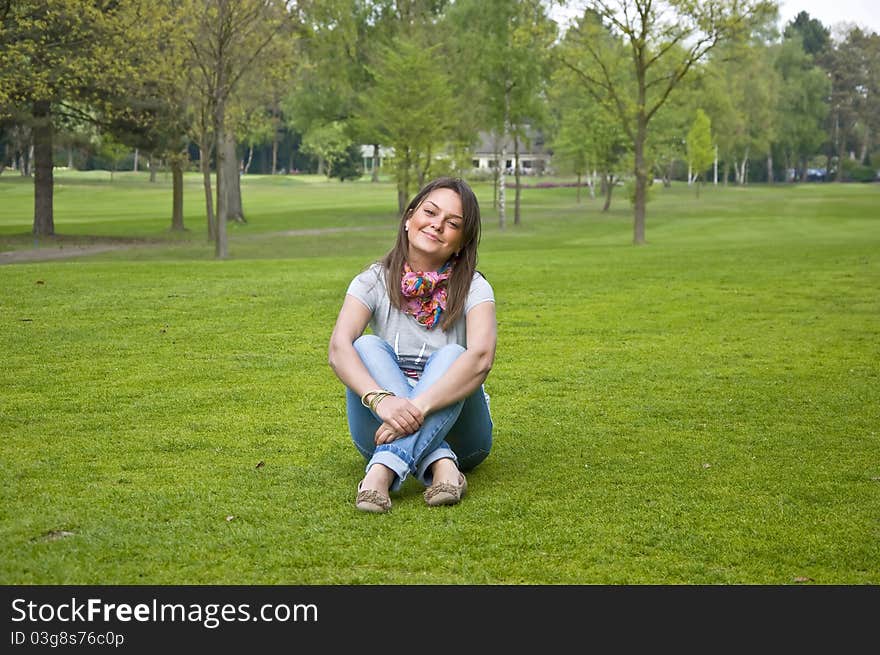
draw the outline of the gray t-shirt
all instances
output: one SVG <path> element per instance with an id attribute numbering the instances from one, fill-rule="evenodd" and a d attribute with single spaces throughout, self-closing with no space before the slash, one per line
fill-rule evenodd
<path id="1" fill-rule="evenodd" d="M 384 268 L 378 262 L 354 278 L 348 288 L 347 293 L 362 302 L 371 312 L 369 326 L 373 333 L 387 342 L 394 348 L 401 369 L 416 372 L 421 371 L 427 358 L 437 350 L 452 342 L 467 348 L 466 314 L 479 303 L 495 301 L 492 287 L 482 275 L 475 271 L 468 294 L 463 315 L 444 333 L 439 324 L 430 329 L 423 327 L 410 315 L 396 308 L 391 304 L 386 288 Z"/>

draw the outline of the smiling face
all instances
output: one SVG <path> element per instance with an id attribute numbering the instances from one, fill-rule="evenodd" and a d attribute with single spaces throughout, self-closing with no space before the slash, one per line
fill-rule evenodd
<path id="1" fill-rule="evenodd" d="M 405 223 L 408 237 L 408 254 L 407 259 L 412 269 L 424 271 L 437 270 L 451 257 L 461 249 L 464 238 L 464 222 L 461 198 L 457 192 L 448 188 L 437 188 L 429 193 L 413 211 Z"/>

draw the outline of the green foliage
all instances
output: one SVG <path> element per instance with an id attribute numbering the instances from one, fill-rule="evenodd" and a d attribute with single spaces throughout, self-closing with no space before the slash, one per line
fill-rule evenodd
<path id="1" fill-rule="evenodd" d="M 697 109 L 695 118 L 687 137 L 687 150 L 688 160 L 692 167 L 695 175 L 700 177 L 713 161 L 714 157 L 714 150 L 710 120 L 707 114 L 701 109 Z"/>
<path id="2" fill-rule="evenodd" d="M 637 192 L 635 180 L 630 177 L 623 182 L 623 192 L 628 201 L 631 206 L 635 205 L 637 197 Z M 651 202 L 655 195 L 653 183 L 649 183 L 646 188 L 644 193 L 645 203 L 647 204 Z"/>
<path id="3" fill-rule="evenodd" d="M 782 112 L 782 119 L 778 128 L 779 142 L 793 161 L 797 162 L 809 156 L 820 146 L 825 137 L 822 124 L 829 111 L 827 100 L 831 88 L 826 74 L 812 63 L 812 59 L 803 51 L 799 38 L 783 40 L 775 63 L 781 76 L 781 87 L 779 102 Z"/>
<path id="4" fill-rule="evenodd" d="M 346 133 L 344 125 L 338 121 L 327 124 L 315 124 L 304 136 L 300 147 L 301 151 L 319 158 L 326 163 L 328 172 L 340 161 L 346 157 L 348 148 L 352 145 L 351 140 Z"/>
<path id="5" fill-rule="evenodd" d="M 336 160 L 329 169 L 329 177 L 342 181 L 359 179 L 363 174 L 363 165 L 361 151 L 359 146 L 355 144 L 351 144 L 346 149 L 343 155 Z"/>
<path id="6" fill-rule="evenodd" d="M 373 85 L 362 99 L 358 114 L 359 121 L 384 144 L 394 148 L 393 169 L 400 197 L 409 197 L 418 181 L 428 174 L 435 154 L 441 151 L 456 120 L 456 116 L 452 81 L 441 58 L 439 45 L 431 45 L 429 35 L 416 33 L 395 38 L 393 44 L 381 49 L 371 68 L 374 80 Z"/>
<path id="7" fill-rule="evenodd" d="M 328 335 L 350 278 L 389 247 L 396 223 L 391 184 L 328 182 L 321 177 L 252 176 L 249 224 L 232 229 L 230 262 L 216 263 L 204 239 L 172 242 L 159 211 L 163 192 L 143 180 L 109 184 L 80 173 L 63 177 L 66 191 L 57 198 L 61 231 L 124 235 L 134 231 L 168 243 L 75 259 L 3 265 L 0 474 L 5 495 L 0 580 L 5 584 L 761 584 L 872 585 L 880 581 L 877 427 L 880 421 L 876 366 L 880 236 L 875 228 L 876 189 L 860 185 L 808 185 L 720 189 L 698 204 L 684 185 L 655 190 L 651 246 L 631 249 L 625 212 L 583 211 L 571 189 L 523 189 L 524 229 L 502 232 L 492 222 L 491 185 L 476 186 L 486 214 L 479 266 L 495 287 L 500 325 L 497 360 L 488 381 L 496 442 L 488 459 L 468 476 L 470 493 L 456 508 L 427 509 L 416 484 L 408 480 L 389 515 L 367 517 L 352 507 L 364 464 L 348 438 L 341 385 L 325 363 Z M 0 232 L 28 232 L 18 218 L 29 201 L 26 181 L 0 176 Z M 347 226 L 348 231 L 286 235 L 281 231 Z"/>
<path id="8" fill-rule="evenodd" d="M 868 165 L 864 165 L 854 160 L 846 158 L 842 163 L 844 180 L 858 182 L 874 182 L 878 180 L 878 171 L 876 166 Z"/>
<path id="9" fill-rule="evenodd" d="M 800 11 L 795 18 L 786 25 L 783 34 L 785 38 L 789 39 L 799 35 L 806 53 L 813 56 L 820 54 L 828 48 L 831 44 L 830 31 L 819 20 L 810 17 L 809 13 L 805 11 Z"/>

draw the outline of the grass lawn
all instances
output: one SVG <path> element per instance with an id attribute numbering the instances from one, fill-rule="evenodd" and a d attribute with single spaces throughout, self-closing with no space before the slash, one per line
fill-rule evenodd
<path id="1" fill-rule="evenodd" d="M 523 190 L 522 226 L 513 226 L 511 193 L 507 228 L 499 230 L 489 185 L 476 186 L 485 215 L 480 267 L 495 288 L 499 321 L 497 362 L 487 382 L 496 427 L 493 453 L 469 478 L 470 492 L 456 508 L 428 508 L 410 479 L 387 515 L 364 515 L 353 508 L 363 464 L 346 431 L 342 387 L 325 362 L 329 335 L 349 279 L 392 245 L 396 200 L 391 184 L 327 182 L 308 177 L 245 177 L 243 188 L 248 224 L 230 226 L 230 260 L 218 263 L 204 234 L 199 178 L 186 178 L 186 235 L 170 236 L 170 180 L 68 173 L 57 175 L 56 239 L 33 243 L 31 183 L 6 175 L 0 177 L 0 250 L 58 249 L 60 245 L 135 240 L 151 244 L 67 260 L 0 265 L 0 476 L 0 584 L 879 584 L 880 570 L 880 187 L 874 185 L 808 185 L 742 188 L 656 189 L 648 208 L 647 246 L 633 247 L 630 211 L 621 192 L 606 215 L 599 199 L 576 203 L 574 188 Z"/>

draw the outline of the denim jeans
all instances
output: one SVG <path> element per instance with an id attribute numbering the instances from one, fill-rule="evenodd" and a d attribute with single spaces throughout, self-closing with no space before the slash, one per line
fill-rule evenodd
<path id="1" fill-rule="evenodd" d="M 363 406 L 358 395 L 346 389 L 347 413 L 349 427 L 354 444 L 367 461 L 366 471 L 374 464 L 381 463 L 397 474 L 390 490 L 397 490 L 410 473 L 427 487 L 432 481 L 430 466 L 440 458 L 449 458 L 456 462 L 460 470 L 471 470 L 488 456 L 492 442 L 492 423 L 489 410 L 488 398 L 482 386 L 460 401 L 429 414 L 417 432 L 376 447 L 374 436 L 382 421 L 374 412 Z M 354 347 L 368 371 L 381 388 L 386 389 L 403 398 L 413 398 L 436 382 L 465 350 L 456 343 L 444 346 L 429 357 L 418 381 L 406 376 L 399 367 L 397 358 L 391 345 L 375 335 L 365 333 L 354 342 Z"/>

